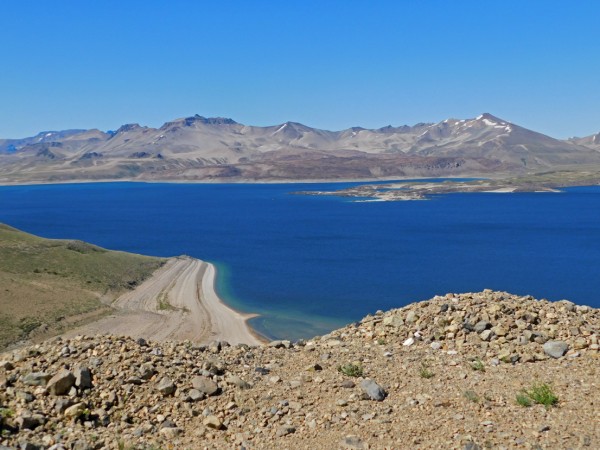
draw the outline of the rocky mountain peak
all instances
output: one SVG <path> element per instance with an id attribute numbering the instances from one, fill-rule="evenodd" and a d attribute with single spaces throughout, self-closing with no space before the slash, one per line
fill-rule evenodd
<path id="1" fill-rule="evenodd" d="M 116 132 L 114 133 L 117 134 L 137 130 L 143 128 L 137 123 L 132 123 L 130 124 L 125 124 L 118 128 Z"/>
<path id="2" fill-rule="evenodd" d="M 207 125 L 235 125 L 238 123 L 231 118 L 217 117 L 206 117 L 196 114 L 196 115 L 183 119 L 186 126 L 190 126 L 196 123 L 201 123 Z"/>

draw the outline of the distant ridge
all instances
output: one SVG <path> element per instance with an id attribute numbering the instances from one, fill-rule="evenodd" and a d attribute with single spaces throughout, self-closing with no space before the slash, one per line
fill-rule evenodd
<path id="1" fill-rule="evenodd" d="M 262 127 L 241 124 L 230 118 L 193 116 L 168 121 L 158 128 L 147 127 L 136 123 L 123 125 L 115 131 L 105 132 L 95 129 L 44 132 L 24 139 L 0 139 L 0 182 L 14 182 L 129 179 L 138 180 L 182 180 L 247 181 L 369 179 L 411 176 L 446 176 L 524 173 L 531 171 L 600 164 L 600 133 L 589 137 L 560 140 L 525 128 L 488 113 L 469 119 L 447 119 L 438 123 L 419 123 L 414 125 L 388 126 L 377 129 L 354 127 L 339 131 L 322 130 L 294 122 Z"/>

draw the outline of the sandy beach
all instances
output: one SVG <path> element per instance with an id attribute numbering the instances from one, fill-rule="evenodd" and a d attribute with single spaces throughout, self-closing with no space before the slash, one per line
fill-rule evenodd
<path id="1" fill-rule="evenodd" d="M 243 314 L 225 305 L 218 296 L 214 288 L 216 269 L 212 264 L 189 257 L 179 257 L 170 259 L 148 279 L 134 290 L 119 297 L 112 305 L 116 309 L 114 314 L 70 331 L 63 336 L 69 337 L 81 334 L 105 334 L 124 335 L 158 341 L 171 340 L 188 340 L 199 343 L 207 343 L 214 340 L 226 341 L 232 344 L 244 343 L 251 345 L 258 345 L 264 342 L 247 324 L 247 320 L 256 316 L 252 314 Z"/>

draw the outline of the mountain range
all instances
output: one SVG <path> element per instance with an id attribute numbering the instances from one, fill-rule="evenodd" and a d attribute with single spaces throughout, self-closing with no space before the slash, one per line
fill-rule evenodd
<path id="1" fill-rule="evenodd" d="M 370 179 L 415 176 L 467 176 L 511 173 L 516 174 L 560 168 L 600 165 L 600 133 L 588 137 L 559 140 L 485 113 L 473 119 L 448 119 L 441 122 L 370 129 L 355 127 L 340 131 L 327 131 L 292 122 L 263 127 L 245 125 L 228 118 L 208 118 L 197 115 L 167 122 L 158 129 L 129 123 L 114 131 L 82 130 L 47 131 L 22 139 L 0 139 L 0 182 L 51 182 L 85 180 L 125 180 L 255 181 Z"/>

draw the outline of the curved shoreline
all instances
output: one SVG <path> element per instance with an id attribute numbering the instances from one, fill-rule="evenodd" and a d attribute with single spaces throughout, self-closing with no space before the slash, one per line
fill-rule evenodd
<path id="1" fill-rule="evenodd" d="M 79 334 L 116 334 L 157 341 L 174 340 L 189 340 L 203 344 L 216 340 L 226 341 L 232 344 L 244 343 L 250 345 L 260 345 L 267 340 L 249 326 L 247 320 L 257 315 L 242 313 L 228 306 L 215 291 L 216 269 L 214 265 L 200 260 L 188 257 L 169 258 L 167 263 L 135 289 L 121 296 L 113 302 L 114 314 L 70 331 L 63 336 L 69 337 Z"/>

